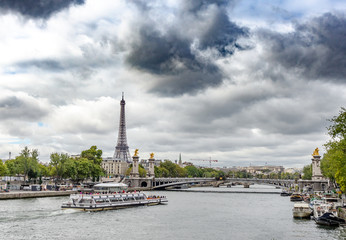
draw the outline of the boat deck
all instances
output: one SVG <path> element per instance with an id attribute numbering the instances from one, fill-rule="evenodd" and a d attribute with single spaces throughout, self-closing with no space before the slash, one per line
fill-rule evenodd
<path id="1" fill-rule="evenodd" d="M 87 211 L 98 211 L 115 209 L 131 207 L 138 206 L 163 204 L 168 202 L 167 198 L 163 197 L 156 196 L 152 197 L 148 197 L 142 193 L 133 194 L 76 194 L 71 196 L 68 202 L 62 204 L 62 209 L 73 209 Z"/>

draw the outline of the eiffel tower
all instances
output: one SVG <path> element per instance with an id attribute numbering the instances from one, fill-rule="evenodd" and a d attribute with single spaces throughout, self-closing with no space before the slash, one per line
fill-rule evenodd
<path id="1" fill-rule="evenodd" d="M 124 93 L 122 93 L 122 99 L 120 102 L 121 109 L 120 112 L 120 116 L 119 129 L 117 146 L 115 148 L 115 152 L 113 158 L 119 160 L 127 162 L 131 162 L 131 159 L 129 149 L 127 142 L 126 131 L 125 111 L 125 106 Z"/>

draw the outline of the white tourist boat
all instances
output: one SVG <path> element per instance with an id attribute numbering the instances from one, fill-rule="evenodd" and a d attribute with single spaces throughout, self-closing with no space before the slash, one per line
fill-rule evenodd
<path id="1" fill-rule="evenodd" d="M 62 209 L 72 209 L 86 211 L 98 211 L 115 209 L 147 205 L 153 205 L 164 204 L 168 202 L 167 198 L 162 196 L 148 196 L 143 193 L 126 193 L 128 186 L 123 183 L 110 182 L 97 184 L 93 187 L 93 193 L 86 193 L 74 194 L 70 195 L 70 199 L 66 202 L 61 205 Z"/>
<path id="2" fill-rule="evenodd" d="M 302 203 L 295 203 L 292 212 L 293 210 L 293 217 L 296 218 L 310 218 L 312 211 L 308 203 L 300 202 Z"/>
<path id="3" fill-rule="evenodd" d="M 137 206 L 152 205 L 164 204 L 168 202 L 167 198 L 162 196 L 148 196 L 143 193 L 118 193 L 110 194 L 112 193 L 102 194 L 72 194 L 67 202 L 62 204 L 62 209 L 72 209 L 86 211 L 97 211 L 117 209 Z"/>

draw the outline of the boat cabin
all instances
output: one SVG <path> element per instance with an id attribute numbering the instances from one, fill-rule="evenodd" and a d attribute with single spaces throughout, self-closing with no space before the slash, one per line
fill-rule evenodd
<path id="1" fill-rule="evenodd" d="M 94 185 L 93 189 L 95 193 L 109 193 L 120 192 L 127 191 L 128 185 L 127 185 L 123 183 L 107 182 L 109 183 L 102 183 Z"/>

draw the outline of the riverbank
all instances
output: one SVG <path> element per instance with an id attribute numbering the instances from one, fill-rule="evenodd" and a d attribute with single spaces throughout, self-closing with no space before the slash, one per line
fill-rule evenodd
<path id="1" fill-rule="evenodd" d="M 27 198 L 49 197 L 64 196 L 68 196 L 71 194 L 77 193 L 77 191 L 17 191 L 13 192 L 8 192 L 0 193 L 0 200 L 18 199 Z"/>

